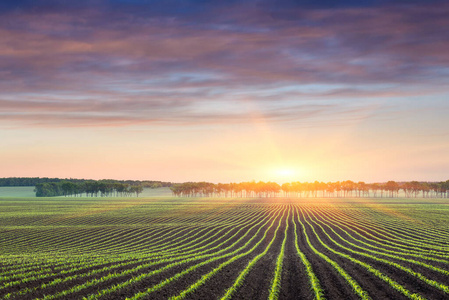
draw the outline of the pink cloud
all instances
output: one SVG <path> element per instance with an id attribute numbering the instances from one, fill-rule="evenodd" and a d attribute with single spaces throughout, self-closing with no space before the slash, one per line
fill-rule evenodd
<path id="1" fill-rule="evenodd" d="M 292 9 L 272 13 L 260 7 L 247 14 L 239 4 L 216 8 L 216 19 L 201 15 L 197 23 L 189 19 L 148 16 L 116 11 L 105 13 L 96 9 L 79 10 L 65 14 L 56 12 L 4 14 L 0 22 L 0 110 L 3 114 L 0 122 L 7 122 L 51 126 L 60 122 L 68 126 L 101 126 L 149 123 L 173 124 L 178 122 L 224 122 L 245 120 L 245 116 L 229 112 L 217 115 L 213 109 L 204 111 L 204 103 L 222 104 L 247 99 L 257 103 L 270 120 L 292 120 L 298 111 L 292 109 L 290 115 L 277 107 L 272 108 L 267 103 L 286 102 L 287 108 L 307 99 L 330 101 L 335 98 L 373 98 L 380 99 L 442 93 L 446 78 L 438 75 L 441 69 L 449 69 L 449 39 L 444 29 L 449 27 L 449 4 L 442 3 L 437 6 L 385 6 L 369 8 L 348 8 L 336 10 L 314 10 Z M 309 84 L 331 85 L 316 92 L 301 91 L 300 86 Z M 282 90 L 292 86 L 299 86 L 298 91 Z M 413 85 L 414 89 L 406 90 L 403 85 Z M 390 86 L 386 88 L 376 88 L 383 84 Z M 143 111 L 148 117 L 139 117 Z M 307 102 L 300 107 L 310 107 Z"/>

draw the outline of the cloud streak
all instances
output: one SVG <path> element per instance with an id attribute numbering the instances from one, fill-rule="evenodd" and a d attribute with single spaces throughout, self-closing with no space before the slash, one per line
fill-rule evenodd
<path id="1" fill-rule="evenodd" d="M 7 124 L 6 128 L 41 127 L 112 127 L 157 125 L 158 126 L 193 126 L 235 124 L 245 124 L 253 122 L 285 123 L 286 122 L 295 123 L 302 126 L 329 123 L 353 121 L 354 116 L 366 115 L 373 108 L 369 106 L 351 107 L 350 108 L 340 105 L 318 104 L 298 105 L 294 106 L 265 108 L 261 107 L 254 109 L 242 108 L 238 110 L 202 109 L 198 106 L 171 106 L 167 110 L 165 105 L 155 105 L 150 108 L 149 104 L 137 103 L 131 104 L 133 108 L 121 109 L 126 105 L 120 102 L 112 103 L 96 103 L 86 107 L 83 103 L 35 103 L 31 105 L 27 102 L 0 101 L 0 105 L 5 109 L 0 115 L 0 119 Z M 26 110 L 20 109 L 26 105 Z"/>
<path id="2" fill-rule="evenodd" d="M 311 7 L 308 1 L 294 5 L 290 2 L 275 7 L 270 1 L 241 3 L 235 2 L 225 5 L 188 6 L 181 14 L 163 5 L 155 6 L 153 11 L 113 1 L 90 6 L 83 2 L 66 11 L 50 0 L 36 7 L 25 1 L 20 11 L 13 5 L 8 6 L 0 20 L 0 123 L 17 126 L 125 126 L 155 124 L 165 125 L 186 124 L 221 124 L 229 122 L 246 122 L 250 113 L 243 108 L 245 101 L 253 101 L 269 122 L 294 122 L 302 118 L 320 120 L 321 114 L 331 115 L 330 120 L 337 120 L 352 111 L 356 114 L 359 106 L 342 101 L 349 98 L 360 98 L 368 108 L 380 100 L 445 92 L 449 70 L 449 38 L 444 28 L 449 28 L 449 4 L 442 2 L 430 5 L 420 3 L 391 5 L 387 2 L 377 5 L 368 1 L 362 6 L 350 1 L 339 7 L 329 6 L 327 0 Z M 321 101 L 317 110 L 314 101 Z"/>

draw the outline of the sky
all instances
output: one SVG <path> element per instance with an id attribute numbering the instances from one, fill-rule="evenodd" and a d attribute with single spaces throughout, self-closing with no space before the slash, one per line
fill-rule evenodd
<path id="1" fill-rule="evenodd" d="M 347 180 L 371 182 L 420 180 L 425 181 L 446 181 L 449 177 L 449 4 L 445 1 L 384 1 L 364 0 L 332 1 L 328 0 L 196 1 L 181 0 L 151 1 L 138 0 L 48 1 L 0 1 L 0 177 L 43 177 L 156 180 L 177 182 L 194 181 L 224 182 L 257 181 L 334 181 Z"/>

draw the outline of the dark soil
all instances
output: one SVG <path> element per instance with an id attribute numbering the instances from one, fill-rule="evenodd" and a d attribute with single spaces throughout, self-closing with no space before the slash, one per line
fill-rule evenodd
<path id="1" fill-rule="evenodd" d="M 313 290 L 311 289 L 307 273 L 305 267 L 302 263 L 300 258 L 297 254 L 295 244 L 294 226 L 292 221 L 290 223 L 288 233 L 288 237 L 285 248 L 285 253 L 282 276 L 281 287 L 282 287 L 279 296 L 279 300 L 300 299 L 313 299 L 314 295 Z"/>
<path id="2" fill-rule="evenodd" d="M 339 299 L 354 300 L 359 298 L 346 281 L 329 263 L 313 251 L 306 241 L 302 226 L 298 219 L 305 225 L 307 234 L 314 248 L 334 261 L 342 268 L 374 299 L 390 299 L 401 300 L 407 298 L 384 281 L 360 265 L 324 247 L 304 219 L 302 214 L 293 209 L 287 234 L 281 280 L 280 300 L 299 299 L 313 299 L 314 295 L 306 270 L 295 248 L 295 239 L 298 238 L 299 247 L 309 261 L 324 291 L 327 300 Z M 97 254 L 103 249 L 112 254 L 132 253 L 135 249 L 141 255 L 153 251 L 152 247 L 170 242 L 179 237 L 183 245 L 201 237 L 190 250 L 202 251 L 201 246 L 210 243 L 209 248 L 218 245 L 231 236 L 240 228 L 244 228 L 240 234 L 217 248 L 204 253 L 214 253 L 232 244 L 255 223 L 262 219 L 257 217 L 252 224 L 240 225 L 224 230 L 212 239 L 205 241 L 226 224 L 226 218 L 234 221 L 234 214 L 221 214 L 221 210 L 203 213 L 208 222 L 193 226 L 176 225 L 147 230 L 140 227 L 124 229 L 120 227 L 103 229 L 105 235 L 96 242 L 94 232 L 102 227 L 86 230 L 80 228 L 78 233 L 75 229 L 68 231 L 66 236 L 44 235 L 41 240 L 34 235 L 30 242 L 34 244 L 50 243 L 59 244 L 70 249 L 74 245 L 80 252 L 88 249 Z M 316 224 L 310 222 L 322 241 L 331 248 L 370 265 L 397 282 L 412 292 L 418 293 L 428 299 L 449 299 L 448 295 L 417 278 L 388 264 L 350 251 L 364 251 L 343 241 L 326 226 L 321 224 L 331 238 L 350 249 L 340 248 L 331 241 Z M 267 299 L 269 294 L 276 266 L 276 261 L 281 249 L 286 223 L 283 221 L 269 250 L 252 268 L 234 295 L 232 299 Z M 274 235 L 280 217 L 279 215 L 263 242 L 251 253 L 236 260 L 224 267 L 190 294 L 185 299 L 217 299 L 224 295 L 225 291 L 232 286 L 239 275 L 253 258 L 264 251 Z M 374 244 L 368 246 L 351 238 L 350 234 L 361 241 L 365 241 L 353 232 L 365 235 L 362 229 L 382 239 L 381 235 L 372 228 L 357 225 L 345 220 L 341 226 L 347 234 L 333 224 L 333 217 L 347 216 L 336 208 L 328 209 L 315 204 L 300 204 L 321 221 L 329 225 L 344 238 L 356 245 L 376 251 L 395 250 L 386 244 L 381 250 Z M 215 268 L 233 257 L 227 256 L 200 267 L 148 295 L 147 299 L 166 299 L 182 292 Z M 185 263 L 144 279 L 104 297 L 104 299 L 124 299 L 143 291 L 211 257 Z M 19 299 L 30 299 L 55 294 L 92 279 L 99 278 L 112 272 L 119 273 L 141 264 L 131 257 L 122 256 L 129 264 L 116 269 L 77 279 L 26 295 Z M 81 299 L 86 296 L 133 278 L 141 274 L 147 274 L 168 264 L 162 263 L 122 277 L 111 279 L 81 291 L 61 298 L 66 299 Z M 7 288 L 0 287 L 0 297 L 27 288 L 37 287 L 54 279 L 75 274 L 84 274 L 91 270 L 120 263 L 106 260 L 91 267 L 64 275 L 58 274 Z M 266 209 L 266 214 L 272 213 L 275 206 L 279 205 L 284 208 L 282 220 L 287 216 L 287 208 L 293 207 L 289 201 L 274 203 L 272 199 L 260 199 L 241 204 L 242 215 L 251 218 L 259 214 L 261 208 Z M 410 262 L 370 253 L 377 257 L 400 264 L 422 274 L 428 278 L 447 285 L 449 284 L 447 276 Z M 257 232 L 256 227 L 241 241 L 225 253 L 229 253 L 245 244 Z M 257 243 L 271 222 L 268 222 L 258 235 L 241 253 L 249 250 Z M 404 255 L 404 257 L 422 261 L 449 270 L 449 266 L 443 262 L 432 262 Z M 166 221 L 181 218 L 161 216 Z M 245 213 L 253 207 L 259 211 L 255 213 Z M 166 248 L 169 252 L 179 246 L 176 240 L 172 249 Z M 36 260 L 36 266 L 29 266 L 36 269 L 42 262 Z M 404 234 L 409 234 L 410 230 L 397 230 Z M 297 238 L 294 233 L 295 223 L 297 228 Z M 8 270 L 12 264 L 3 266 Z M 75 245 L 83 241 L 86 245 Z M 199 217 L 193 215 L 189 220 Z M 218 222 L 222 225 L 216 225 L 212 222 Z M 55 269 L 55 274 L 62 269 Z"/>

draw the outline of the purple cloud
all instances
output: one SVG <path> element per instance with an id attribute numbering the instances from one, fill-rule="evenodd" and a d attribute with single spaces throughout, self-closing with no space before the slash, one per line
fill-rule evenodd
<path id="1" fill-rule="evenodd" d="M 449 68 L 449 37 L 445 30 L 449 25 L 449 4 L 441 2 L 431 5 L 416 3 L 358 7 L 350 3 L 337 9 L 328 9 L 325 4 L 309 9 L 299 6 L 287 6 L 275 9 L 266 2 L 256 4 L 235 2 L 226 6 L 212 5 L 205 10 L 190 10 L 183 14 L 176 14 L 161 7 L 154 12 L 140 11 L 134 6 L 119 10 L 122 4 L 89 6 L 84 4 L 67 11 L 49 4 L 34 10 L 8 10 L 0 20 L 0 122 L 26 125 L 65 126 L 118 126 L 153 123 L 166 124 L 244 122 L 250 112 L 236 113 L 244 101 L 255 102 L 268 120 L 289 122 L 322 114 L 334 113 L 337 120 L 342 112 L 357 112 L 358 107 L 339 100 L 350 98 L 381 99 L 446 92 L 447 76 Z M 314 100 L 322 101 L 323 106 L 315 112 Z M 309 85 L 320 85 L 318 89 L 310 90 Z M 212 104 L 222 110 L 218 115 Z"/>

